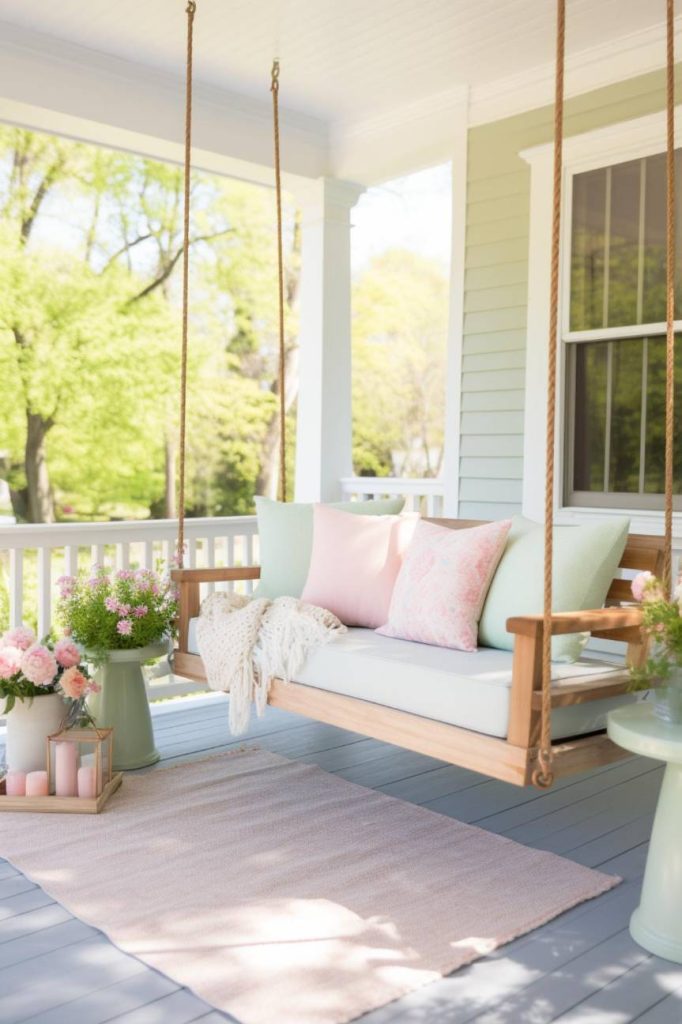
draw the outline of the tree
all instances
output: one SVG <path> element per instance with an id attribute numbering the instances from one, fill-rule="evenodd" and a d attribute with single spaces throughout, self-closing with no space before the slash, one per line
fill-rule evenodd
<path id="1" fill-rule="evenodd" d="M 438 263 L 406 250 L 390 250 L 375 259 L 353 285 L 353 418 L 355 471 L 360 474 L 377 475 L 436 476 L 441 466 L 443 446 L 447 313 L 447 277 Z"/>

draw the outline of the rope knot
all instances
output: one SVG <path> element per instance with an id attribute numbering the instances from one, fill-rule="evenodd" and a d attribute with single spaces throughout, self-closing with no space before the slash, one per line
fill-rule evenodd
<path id="1" fill-rule="evenodd" d="M 189 0 L 186 9 L 186 13 L 191 16 L 194 16 L 196 9 L 196 0 Z"/>
<path id="2" fill-rule="evenodd" d="M 275 59 L 272 64 L 271 79 L 271 92 L 277 92 L 279 88 L 279 84 L 280 66 L 279 60 Z"/>

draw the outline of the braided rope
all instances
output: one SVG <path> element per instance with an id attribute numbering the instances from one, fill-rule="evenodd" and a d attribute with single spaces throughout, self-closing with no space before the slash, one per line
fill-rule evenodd
<path id="1" fill-rule="evenodd" d="M 555 83 L 553 197 L 552 222 L 549 337 L 548 350 L 548 382 L 546 436 L 546 469 L 544 523 L 544 569 L 543 594 L 541 730 L 538 754 L 538 766 L 533 773 L 532 780 L 537 788 L 549 788 L 553 782 L 551 736 L 551 644 L 553 535 L 555 454 L 556 370 L 558 320 L 562 167 L 564 86 L 565 24 L 565 0 L 557 0 L 556 78 Z"/>
<path id="2" fill-rule="evenodd" d="M 176 558 L 178 566 L 182 568 L 184 564 L 185 532 L 186 435 L 188 336 L 190 200 L 192 106 L 193 56 L 193 28 L 196 5 L 195 0 L 189 0 L 186 8 L 187 23 L 186 81 L 184 150 L 184 199 L 183 232 L 182 302 L 181 379 L 179 441 L 178 533 Z"/>
<path id="3" fill-rule="evenodd" d="M 278 388 L 279 396 L 279 496 L 281 501 L 285 502 L 287 493 L 286 466 L 286 405 L 284 295 L 284 278 L 282 226 L 282 203 L 279 114 L 279 82 L 280 66 L 278 60 L 273 60 L 271 76 L 271 88 L 273 107 L 274 153 L 276 197 L 278 277 L 278 312 L 279 358 Z"/>
<path id="4" fill-rule="evenodd" d="M 675 289 L 674 285 L 675 265 L 675 142 L 674 107 L 675 101 L 674 60 L 674 0 L 667 0 L 666 73 L 666 111 L 667 133 L 666 169 L 667 177 L 666 212 L 666 377 L 665 406 L 665 496 L 664 500 L 665 544 L 663 578 L 666 591 L 670 594 L 672 585 L 673 478 L 674 474 L 673 455 L 674 411 L 675 339 L 674 327 L 675 311 Z"/>

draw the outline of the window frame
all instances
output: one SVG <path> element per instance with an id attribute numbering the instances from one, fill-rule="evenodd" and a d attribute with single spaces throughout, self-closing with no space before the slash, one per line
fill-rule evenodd
<path id="1" fill-rule="evenodd" d="M 640 520 L 642 529 L 654 532 L 661 528 L 657 511 L 662 508 L 662 498 L 657 495 L 639 495 L 634 508 L 632 493 L 571 492 L 572 447 L 568 443 L 574 412 L 568 401 L 568 362 L 571 345 L 591 341 L 602 341 L 665 335 L 666 322 L 580 331 L 570 331 L 571 246 L 573 179 L 575 175 L 658 154 L 665 151 L 665 113 L 661 111 L 646 116 L 613 124 L 566 138 L 564 142 L 560 252 L 560 287 L 557 341 L 557 415 L 555 423 L 555 515 L 559 521 L 569 521 L 587 516 L 628 513 L 635 521 Z M 545 453 L 544 446 L 546 412 L 547 340 L 549 329 L 549 259 L 551 232 L 553 143 L 547 143 L 520 151 L 519 155 L 531 168 L 529 243 L 529 271 L 524 454 L 523 514 L 538 519 L 543 518 Z M 675 109 L 676 130 L 682 129 L 682 105 Z M 682 532 L 682 516 L 676 515 L 676 532 Z M 676 333 L 682 331 L 682 320 L 675 320 Z"/>

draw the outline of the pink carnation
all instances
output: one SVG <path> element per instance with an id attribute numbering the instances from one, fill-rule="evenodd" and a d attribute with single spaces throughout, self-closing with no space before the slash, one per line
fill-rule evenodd
<path id="1" fill-rule="evenodd" d="M 22 656 L 22 652 L 18 647 L 10 646 L 2 646 L 0 649 L 0 679 L 8 679 L 16 673 L 19 669 Z"/>
<path id="2" fill-rule="evenodd" d="M 81 658 L 79 649 L 73 641 L 66 637 L 55 644 L 54 653 L 58 664 L 62 667 L 68 669 L 79 664 Z"/>
<path id="3" fill-rule="evenodd" d="M 16 647 L 23 651 L 27 650 L 30 647 L 36 642 L 36 636 L 31 628 L 24 626 L 18 626 L 6 631 L 0 640 L 0 646 L 7 646 Z"/>
<path id="4" fill-rule="evenodd" d="M 138 618 L 141 618 L 147 615 L 148 609 L 146 605 L 142 604 L 134 607 L 132 610 L 133 615 Z"/>
<path id="5" fill-rule="evenodd" d="M 89 689 L 88 685 L 89 681 L 85 675 L 75 666 L 71 666 L 62 675 L 60 681 L 61 688 L 66 696 L 74 700 L 81 698 Z"/>
<path id="6" fill-rule="evenodd" d="M 52 652 L 42 645 L 36 644 L 24 651 L 20 665 L 21 670 L 28 680 L 37 686 L 49 686 L 53 681 L 58 669 L 56 660 Z"/>
<path id="7" fill-rule="evenodd" d="M 120 620 L 117 624 L 117 632 L 122 635 L 131 635 L 133 626 L 131 620 L 125 618 Z"/>

